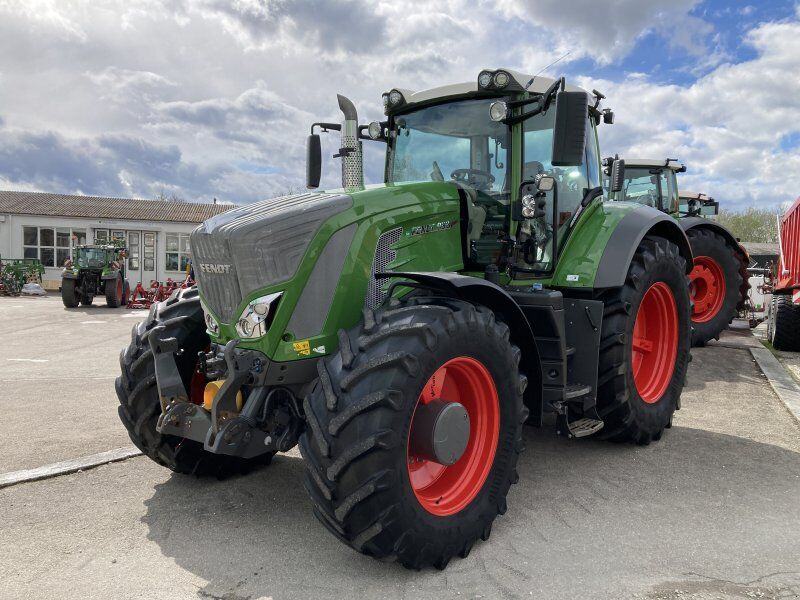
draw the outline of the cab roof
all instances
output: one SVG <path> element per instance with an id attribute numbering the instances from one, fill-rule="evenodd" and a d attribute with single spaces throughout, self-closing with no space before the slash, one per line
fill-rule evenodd
<path id="1" fill-rule="evenodd" d="M 640 167 L 661 168 L 665 167 L 677 172 L 683 172 L 687 169 L 684 164 L 677 160 L 671 159 L 654 159 L 641 158 L 637 159 L 625 159 L 625 167 Z"/>
<path id="2" fill-rule="evenodd" d="M 497 69 L 483 69 L 477 73 L 475 79 L 471 81 L 440 86 L 424 90 L 417 91 L 401 88 L 393 88 L 385 93 L 397 90 L 402 94 L 404 101 L 399 106 L 391 108 L 391 112 L 404 111 L 416 105 L 420 105 L 455 97 L 486 96 L 495 96 L 507 93 L 519 93 L 525 91 L 532 93 L 544 93 L 557 79 L 539 75 L 535 76 L 510 69 L 499 68 Z M 485 71 L 493 74 L 502 71 L 510 76 L 510 83 L 502 88 L 493 87 L 486 89 L 479 87 L 478 76 Z M 567 84 L 564 88 L 568 91 L 586 91 L 579 87 Z M 533 80 L 526 91 L 524 88 Z"/>

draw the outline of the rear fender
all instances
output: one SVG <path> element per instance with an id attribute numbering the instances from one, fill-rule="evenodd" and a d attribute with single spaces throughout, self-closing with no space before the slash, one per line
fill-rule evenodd
<path id="1" fill-rule="evenodd" d="M 521 366 L 529 380 L 524 396 L 525 404 L 531 411 L 528 423 L 540 425 L 542 416 L 542 388 L 540 359 L 531 327 L 522 310 L 514 299 L 504 290 L 497 285 L 486 280 L 449 272 L 393 272 L 389 273 L 377 273 L 375 278 L 400 278 L 415 281 L 444 295 L 464 300 L 490 308 L 509 326 L 511 339 L 522 351 Z"/>
<path id="2" fill-rule="evenodd" d="M 693 229 L 705 229 L 711 231 L 720 235 L 735 248 L 745 257 L 749 257 L 745 249 L 729 230 L 723 226 L 711 220 L 700 217 L 689 217 L 683 218 L 678 221 L 682 228 L 686 233 Z"/>
<path id="3" fill-rule="evenodd" d="M 691 272 L 693 259 L 690 244 L 685 232 L 675 219 L 651 207 L 642 206 L 638 209 L 630 211 L 619 222 L 612 234 L 604 250 L 598 266 L 594 282 L 594 289 L 617 287 L 624 285 L 628 268 L 639 245 L 645 236 L 652 235 L 663 237 L 677 245 L 681 255 L 686 261 L 686 273 Z"/>

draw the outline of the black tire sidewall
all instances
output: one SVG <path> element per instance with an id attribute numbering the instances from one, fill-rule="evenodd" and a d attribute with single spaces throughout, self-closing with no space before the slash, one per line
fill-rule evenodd
<path id="1" fill-rule="evenodd" d="M 625 361 L 626 375 L 631 396 L 631 407 L 640 422 L 651 421 L 654 428 L 663 428 L 669 421 L 676 407 L 684 382 L 690 349 L 691 327 L 690 323 L 691 305 L 688 294 L 686 276 L 676 263 L 668 256 L 662 255 L 645 273 L 632 299 L 632 312 L 626 328 Z M 639 393 L 634 380 L 632 362 L 633 331 L 640 306 L 646 292 L 657 282 L 664 282 L 672 293 L 676 305 L 678 321 L 678 334 L 676 362 L 668 387 L 662 396 L 654 402 L 646 402 Z"/>
<path id="2" fill-rule="evenodd" d="M 488 511 L 493 517 L 496 512 L 496 495 L 491 491 L 501 489 L 508 476 L 508 470 L 513 467 L 513 447 L 517 434 L 519 411 L 516 405 L 517 367 L 510 352 L 510 346 L 504 347 L 497 338 L 476 336 L 474 332 L 465 329 L 448 338 L 442 346 L 442 351 L 435 356 L 431 354 L 421 359 L 421 375 L 408 382 L 409 390 L 414 389 L 413 397 L 409 396 L 410 405 L 416 405 L 417 399 L 431 375 L 450 359 L 464 356 L 475 359 L 485 367 L 492 376 L 498 396 L 500 419 L 498 440 L 492 467 L 476 497 L 460 512 L 443 517 L 431 514 L 420 503 L 413 492 L 407 467 L 406 451 L 395 457 L 395 468 L 402 474 L 404 499 L 402 506 L 414 510 L 409 517 L 419 519 L 424 526 L 443 531 L 464 526 L 464 522 L 482 521 Z M 408 440 L 414 406 L 408 406 L 398 416 L 402 426 L 402 441 Z"/>
<path id="3" fill-rule="evenodd" d="M 741 300 L 741 281 L 740 266 L 736 254 L 736 250 L 722 236 L 706 230 L 691 231 L 687 232 L 694 257 L 706 256 L 714 260 L 723 272 L 725 288 L 725 295 L 721 306 L 712 319 L 704 322 L 698 322 L 692 321 L 693 332 L 692 336 L 693 344 L 697 345 L 718 337 L 721 332 L 726 329 L 737 313 L 737 307 Z"/>

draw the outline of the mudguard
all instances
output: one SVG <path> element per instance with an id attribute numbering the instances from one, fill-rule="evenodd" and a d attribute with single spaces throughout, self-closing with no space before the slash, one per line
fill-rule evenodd
<path id="1" fill-rule="evenodd" d="M 531 410 L 529 422 L 537 425 L 541 424 L 542 406 L 542 385 L 540 369 L 540 359 L 533 332 L 528 321 L 519 305 L 506 291 L 497 285 L 484 279 L 448 272 L 390 272 L 388 273 L 376 273 L 376 279 L 397 278 L 412 280 L 422 284 L 426 287 L 439 291 L 446 295 L 486 306 L 502 316 L 503 321 L 510 327 L 512 341 L 521 349 L 523 370 L 528 378 L 528 385 L 524 395 L 525 403 Z"/>
<path id="2" fill-rule="evenodd" d="M 685 232 L 697 228 L 707 229 L 719 234 L 735 247 L 740 249 L 740 251 L 747 255 L 746 251 L 740 243 L 727 228 L 715 222 L 705 218 L 699 217 L 687 217 L 677 220 Z"/>
<path id="3" fill-rule="evenodd" d="M 686 270 L 687 274 L 692 270 L 693 257 L 690 244 L 684 230 L 675 219 L 654 208 L 642 206 L 638 209 L 629 212 L 622 218 L 613 232 L 604 250 L 598 266 L 594 282 L 594 289 L 616 287 L 624 284 L 628 268 L 639 244 L 646 235 L 659 235 L 677 244 L 681 254 L 686 261 Z"/>

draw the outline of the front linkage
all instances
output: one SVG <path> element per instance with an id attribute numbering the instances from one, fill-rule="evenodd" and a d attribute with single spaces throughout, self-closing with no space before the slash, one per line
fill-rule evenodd
<path id="1" fill-rule="evenodd" d="M 238 340 L 232 340 L 223 347 L 214 344 L 211 351 L 198 353 L 198 366 L 189 385 L 195 389 L 188 393 L 175 360 L 175 353 L 181 351 L 176 337 L 164 337 L 165 325 L 159 325 L 152 330 L 148 340 L 153 355 L 161 409 L 156 428 L 159 433 L 201 442 L 205 451 L 250 459 L 263 454 L 287 451 L 295 445 L 300 432 L 301 419 L 296 398 L 286 387 L 271 387 L 266 384 L 268 371 L 265 366 L 269 361 L 257 351 L 237 349 Z M 224 382 L 217 388 L 204 389 L 207 379 Z M 202 403 L 192 402 L 192 392 L 195 400 L 199 400 L 198 390 L 203 392 Z"/>

